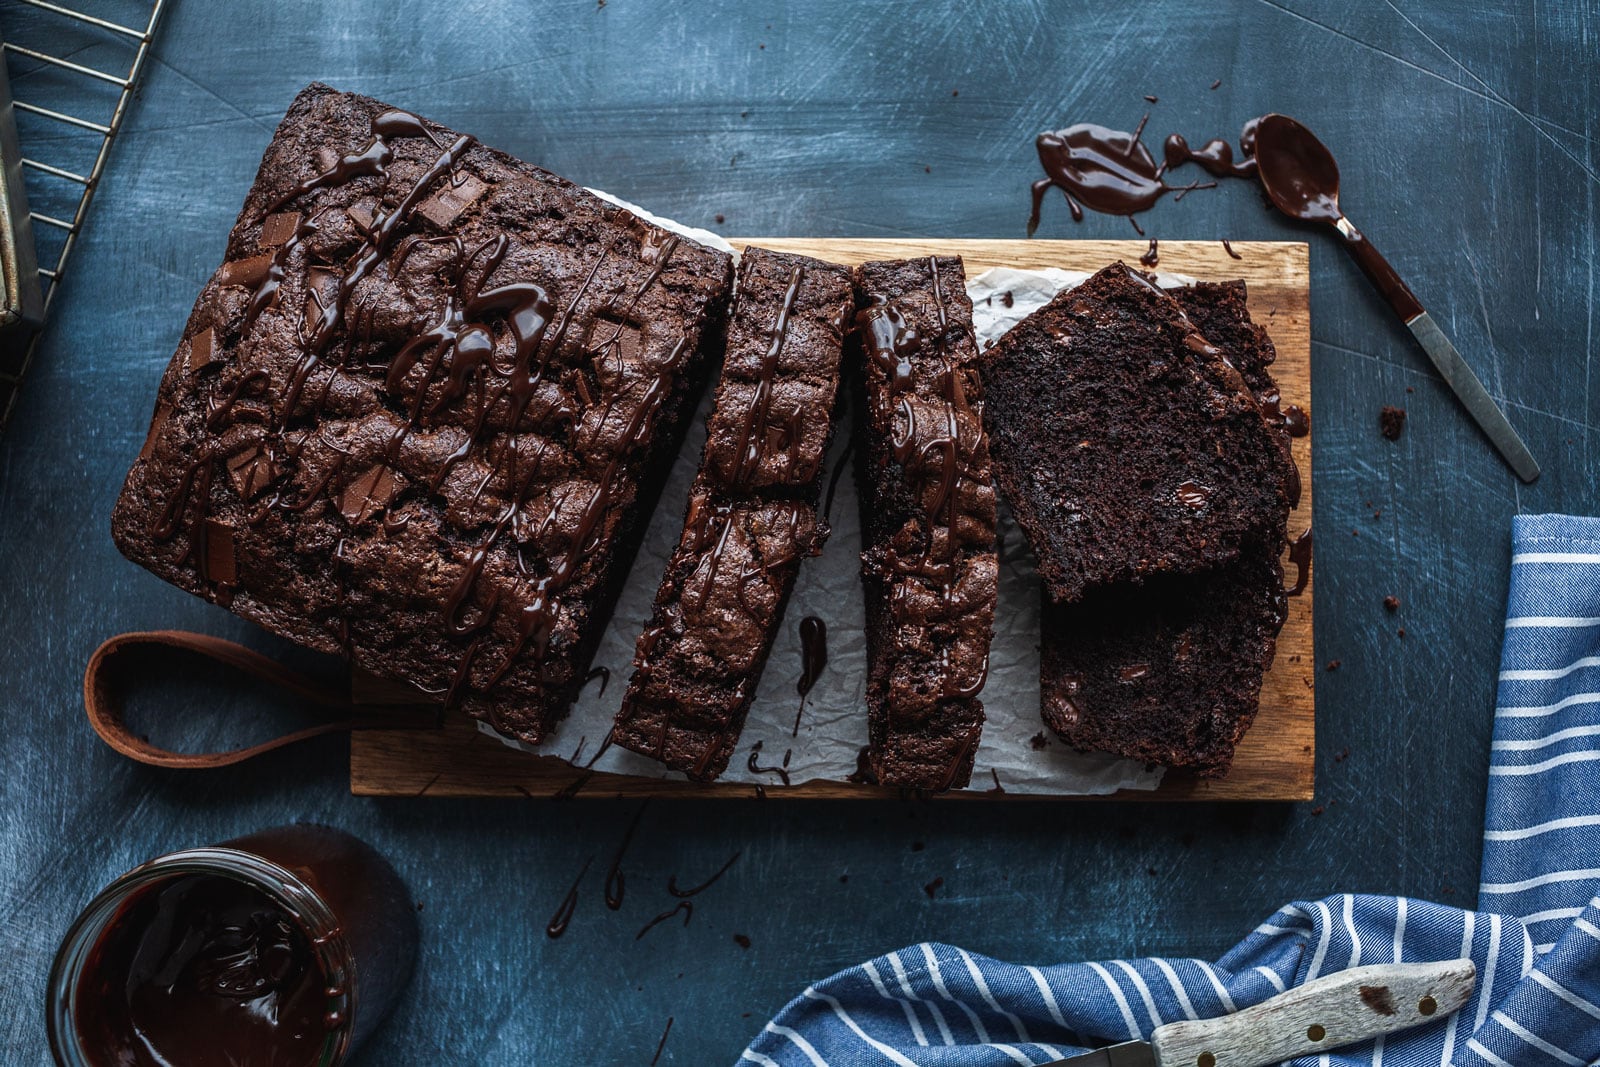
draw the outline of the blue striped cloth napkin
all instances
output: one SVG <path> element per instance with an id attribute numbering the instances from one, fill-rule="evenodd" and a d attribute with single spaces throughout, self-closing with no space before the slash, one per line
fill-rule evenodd
<path id="1" fill-rule="evenodd" d="M 1514 519 L 1512 574 L 1493 741 L 1478 913 L 1407 898 L 1347 895 L 1287 904 L 1216 963 L 1190 959 L 1138 959 L 1036 967 L 1000 962 L 947 945 L 924 943 L 881 956 L 808 987 L 767 1024 L 739 1061 L 772 1067 L 997 1067 L 1041 1064 L 1110 1042 L 1147 1037 L 1161 1023 L 1227 1014 L 1319 976 L 1364 964 L 1472 958 L 1478 967 L 1478 989 L 1462 1012 L 1411 1031 L 1292 1063 L 1297 1067 L 1368 1064 L 1372 1067 L 1582 1067 L 1600 1062 L 1600 765 L 1600 520 L 1547 514 Z"/>

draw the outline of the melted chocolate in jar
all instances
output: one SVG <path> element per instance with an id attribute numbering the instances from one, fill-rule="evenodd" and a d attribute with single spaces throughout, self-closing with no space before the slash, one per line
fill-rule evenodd
<path id="1" fill-rule="evenodd" d="M 94 959 L 79 988 L 76 1027 L 84 1045 L 105 1057 L 94 1062 L 129 1067 L 235 1065 L 239 1067 L 311 1067 L 342 1018 L 328 1011 L 327 984 L 309 940 L 295 919 L 264 893 L 244 883 L 217 875 L 185 875 L 146 889 L 129 900 L 93 949 Z"/>

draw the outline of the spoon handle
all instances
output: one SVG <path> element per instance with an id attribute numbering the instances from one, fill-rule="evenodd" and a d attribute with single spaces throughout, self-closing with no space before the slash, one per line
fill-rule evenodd
<path id="1" fill-rule="evenodd" d="M 1473 371 L 1390 264 L 1348 219 L 1340 217 L 1334 224 L 1354 259 L 1417 339 L 1436 369 L 1502 457 L 1522 481 L 1529 484 L 1539 477 L 1540 468 L 1527 447 Z"/>
<path id="2" fill-rule="evenodd" d="M 1408 324 L 1424 312 L 1423 306 L 1394 269 L 1363 234 L 1347 218 L 1340 216 L 1333 226 L 1344 240 L 1346 247 L 1357 263 L 1402 320 Z"/>

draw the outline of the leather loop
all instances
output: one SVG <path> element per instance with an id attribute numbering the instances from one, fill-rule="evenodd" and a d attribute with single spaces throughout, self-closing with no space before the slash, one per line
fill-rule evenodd
<path id="1" fill-rule="evenodd" d="M 146 765 L 180 769 L 209 769 L 232 765 L 315 736 L 366 728 L 415 728 L 421 724 L 415 715 L 396 708 L 375 709 L 372 713 L 358 714 L 345 693 L 296 673 L 268 657 L 230 641 L 198 633 L 166 630 L 124 633 L 108 639 L 91 655 L 84 677 L 84 700 L 89 722 L 101 739 L 118 753 Z M 125 721 L 121 678 L 117 666 L 150 645 L 189 651 L 236 669 L 246 675 L 288 691 L 313 704 L 350 714 L 253 745 L 228 751 L 190 754 L 166 750 L 131 732 Z M 430 715 L 425 726 L 437 727 L 437 715 Z"/>

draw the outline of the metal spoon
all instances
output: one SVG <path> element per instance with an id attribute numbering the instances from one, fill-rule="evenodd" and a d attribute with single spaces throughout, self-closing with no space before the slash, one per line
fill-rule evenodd
<path id="1" fill-rule="evenodd" d="M 1303 221 L 1330 225 L 1339 233 L 1356 262 L 1411 331 L 1445 381 L 1519 478 L 1529 483 L 1537 479 L 1541 470 L 1526 446 L 1465 361 L 1389 263 L 1339 209 L 1339 169 L 1330 151 L 1298 121 L 1278 113 L 1261 117 L 1255 127 L 1255 153 L 1259 177 L 1271 201 L 1284 214 Z"/>

